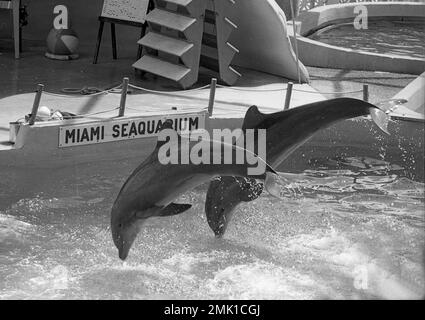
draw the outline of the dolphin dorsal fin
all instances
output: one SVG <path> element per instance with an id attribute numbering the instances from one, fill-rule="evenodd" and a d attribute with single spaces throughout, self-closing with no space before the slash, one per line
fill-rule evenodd
<path id="1" fill-rule="evenodd" d="M 162 124 L 158 132 L 161 132 L 162 130 L 169 129 L 173 129 L 173 121 L 170 119 L 166 119 Z"/>
<path id="2" fill-rule="evenodd" d="M 171 119 L 167 119 L 162 123 L 161 127 L 158 132 L 158 133 L 162 131 L 162 130 L 169 129 L 173 129 L 173 121 Z M 164 145 L 168 141 L 159 141 L 158 139 L 157 143 L 156 148 L 159 148 Z"/>
<path id="3" fill-rule="evenodd" d="M 247 111 L 245 115 L 245 116 L 242 129 L 244 130 L 247 129 L 252 129 L 257 128 L 258 125 L 264 120 L 265 116 L 265 114 L 264 114 L 259 111 L 257 106 L 253 105 Z"/>

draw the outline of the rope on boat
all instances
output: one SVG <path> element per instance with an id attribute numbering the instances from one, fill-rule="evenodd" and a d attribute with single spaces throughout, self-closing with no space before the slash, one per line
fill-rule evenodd
<path id="1" fill-rule="evenodd" d="M 283 91 L 287 90 L 287 86 L 286 88 L 274 89 L 246 89 L 239 87 L 229 87 L 222 85 L 218 85 L 216 86 L 221 88 L 238 91 L 242 91 L 265 92 L 272 92 Z M 345 91 L 326 92 L 316 91 L 306 90 L 293 88 L 292 90 L 295 91 L 308 93 L 317 94 L 344 94 L 355 93 L 359 93 L 363 92 L 363 90 Z"/>
<path id="2" fill-rule="evenodd" d="M 355 93 L 359 93 L 363 92 L 363 90 L 345 91 L 326 92 L 312 91 L 308 90 L 296 89 L 294 87 L 293 91 L 303 92 L 317 94 L 342 94 Z"/>
<path id="3" fill-rule="evenodd" d="M 95 96 L 104 94 L 117 93 L 122 93 L 118 90 L 123 86 L 121 84 L 117 86 L 110 89 L 100 91 L 100 89 L 90 87 L 86 87 L 81 89 L 66 88 L 62 89 L 65 93 L 66 92 L 74 94 L 80 93 L 82 95 L 60 94 L 43 91 L 43 94 L 60 97 L 67 98 L 82 98 Z M 134 89 L 147 92 L 159 94 L 173 94 L 177 93 L 198 91 L 204 89 L 208 88 L 212 85 L 208 84 L 197 88 L 185 90 L 175 91 L 162 91 L 154 90 L 138 86 L 131 84 L 127 85 Z M 237 87 L 231 87 L 217 84 L 217 87 L 225 89 L 237 91 L 254 92 L 271 92 L 286 91 L 288 88 L 270 89 L 257 89 Z M 294 92 L 295 91 L 316 94 L 340 94 L 361 93 L 363 90 L 346 91 L 324 92 L 315 91 L 292 88 Z"/>
<path id="4" fill-rule="evenodd" d="M 130 84 L 129 83 L 129 87 L 130 87 L 137 90 L 144 91 L 152 93 L 161 94 L 170 94 L 186 92 L 191 92 L 200 90 L 208 88 L 210 85 L 211 84 L 204 85 L 204 86 L 192 89 L 176 91 L 160 91 L 149 89 L 142 87 L 137 86 Z"/>
<path id="5" fill-rule="evenodd" d="M 200 108 L 195 107 L 189 108 L 184 108 L 184 111 L 192 110 L 195 111 L 206 110 L 208 109 L 207 105 L 206 107 Z M 127 107 L 125 108 L 130 110 L 137 111 L 147 111 L 145 110 L 132 107 Z M 174 111 L 178 109 L 172 109 Z"/>
<path id="6" fill-rule="evenodd" d="M 221 85 L 217 84 L 217 87 L 231 90 L 240 91 L 246 91 L 251 92 L 249 91 L 256 92 L 272 92 L 283 91 L 287 90 L 287 88 L 271 89 L 246 89 L 239 87 L 230 87 L 223 85 Z"/>
<path id="7" fill-rule="evenodd" d="M 108 113 L 116 110 L 120 108 L 118 107 L 115 108 L 91 113 L 74 115 L 68 115 L 66 116 L 66 120 L 73 119 L 85 118 L 89 118 L 95 115 L 107 113 Z M 15 122 L 26 122 L 26 118 L 25 117 L 24 118 L 20 118 Z M 51 113 L 53 114 L 57 112 L 61 112 L 60 110 L 56 110 Z M 59 119 L 50 119 L 53 120 L 61 120 Z"/>
<path id="8" fill-rule="evenodd" d="M 73 116 L 69 116 L 69 118 L 73 119 L 78 118 L 90 118 L 92 116 L 105 113 L 111 112 L 116 110 L 120 108 L 119 107 L 115 107 L 117 108 L 114 108 L 102 111 L 90 113 L 85 114 L 81 114 Z"/>
<path id="9" fill-rule="evenodd" d="M 65 88 L 61 91 L 66 92 L 74 94 L 80 93 L 82 95 L 78 95 L 62 94 L 58 94 L 45 91 L 43 91 L 43 94 L 60 97 L 67 98 L 84 98 L 89 97 L 106 94 L 113 93 L 120 93 L 116 90 L 120 89 L 121 85 L 121 84 L 117 86 L 110 89 L 104 90 L 96 89 L 98 88 L 86 87 L 81 89 Z M 97 91 L 99 92 L 94 92 Z M 92 92 L 94 93 L 89 93 Z"/>

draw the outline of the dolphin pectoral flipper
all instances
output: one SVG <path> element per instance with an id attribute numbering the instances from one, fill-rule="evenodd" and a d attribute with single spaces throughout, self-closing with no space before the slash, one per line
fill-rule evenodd
<path id="1" fill-rule="evenodd" d="M 162 209 L 161 210 L 159 214 L 159 216 L 165 217 L 166 216 L 171 216 L 179 214 L 184 212 L 191 208 L 193 206 L 190 204 L 182 204 L 172 203 Z"/>

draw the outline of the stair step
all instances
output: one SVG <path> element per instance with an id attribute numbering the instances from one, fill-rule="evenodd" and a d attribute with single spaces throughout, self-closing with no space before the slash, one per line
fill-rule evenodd
<path id="1" fill-rule="evenodd" d="M 176 30 L 182 32 L 189 28 L 192 24 L 196 22 L 196 19 L 185 16 L 156 8 L 152 11 L 146 16 L 146 21 L 155 24 L 166 27 L 170 29 Z"/>
<path id="2" fill-rule="evenodd" d="M 154 32 L 150 32 L 137 42 L 138 44 L 157 50 L 180 57 L 191 49 L 194 45 L 186 41 L 170 37 L 160 34 Z"/>
<path id="3" fill-rule="evenodd" d="M 141 70 L 167 78 L 172 80 L 178 82 L 190 72 L 190 69 L 184 66 L 171 63 L 149 55 L 145 55 L 135 63 L 133 65 L 134 68 Z"/>

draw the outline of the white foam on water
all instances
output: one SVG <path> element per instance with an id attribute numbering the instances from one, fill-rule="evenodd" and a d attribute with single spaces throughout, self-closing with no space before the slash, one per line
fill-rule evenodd
<path id="1" fill-rule="evenodd" d="M 297 271 L 283 268 L 270 263 L 259 261 L 251 263 L 235 265 L 227 267 L 215 273 L 214 277 L 206 281 L 204 288 L 211 298 L 226 299 L 240 299 L 244 300 L 251 299 L 311 299 L 314 295 L 307 289 L 312 287 L 315 283 L 308 275 L 298 273 Z"/>
<path id="2" fill-rule="evenodd" d="M 45 292 L 48 291 L 62 290 L 67 289 L 70 279 L 69 270 L 64 266 L 60 265 L 56 266 L 41 276 L 35 277 L 29 280 L 34 286 L 40 289 Z"/>
<path id="3" fill-rule="evenodd" d="M 197 287 L 199 280 L 194 274 L 177 269 L 169 265 L 160 262 L 152 264 L 148 263 L 125 263 L 115 264 L 110 268 L 98 270 L 102 281 L 98 283 L 99 287 L 95 290 L 105 288 L 108 296 L 115 296 L 115 298 L 138 299 L 136 298 L 151 299 L 192 299 L 196 293 L 193 289 Z M 105 274 L 109 281 L 103 281 Z"/>
<path id="4" fill-rule="evenodd" d="M 72 282 L 76 279 L 70 275 L 68 268 L 62 265 L 57 265 L 51 268 L 47 268 L 37 265 L 33 265 L 26 273 L 23 268 L 20 272 L 26 275 L 22 274 L 21 277 L 28 275 L 35 275 L 25 279 L 21 278 L 19 282 L 15 281 L 16 288 L 0 294 L 0 299 L 59 299 L 64 298 L 66 292 L 69 288 L 71 282 Z"/>
<path id="5" fill-rule="evenodd" d="M 0 244 L 9 241 L 14 241 L 25 242 L 25 234 L 35 227 L 29 223 L 21 221 L 15 217 L 7 215 L 0 214 Z"/>
<path id="6" fill-rule="evenodd" d="M 367 266 L 367 273 L 371 283 L 373 289 L 379 297 L 386 299 L 398 299 L 419 299 L 423 298 L 424 290 L 420 288 L 414 287 L 402 281 L 399 277 L 394 274 L 390 273 L 376 264 L 370 262 Z"/>
<path id="7" fill-rule="evenodd" d="M 228 230 L 225 238 L 217 243 L 208 227 L 204 214 L 202 197 L 206 191 L 206 187 L 199 188 L 181 197 L 194 205 L 193 212 L 185 215 L 150 219 L 139 236 L 126 263 L 119 261 L 110 233 L 105 226 L 109 224 L 109 198 L 81 183 L 78 195 L 74 197 L 43 194 L 34 198 L 20 200 L 0 216 L 0 252 L 5 241 L 12 240 L 5 248 L 12 249 L 4 256 L 5 262 L 0 281 L 0 299 L 65 299 L 69 298 L 144 299 L 315 299 L 319 298 L 356 299 L 363 298 L 404 299 L 421 298 L 424 291 L 424 277 L 418 251 L 423 242 L 423 230 L 418 227 L 424 221 L 423 212 L 417 207 L 423 205 L 424 189 L 423 184 L 391 176 L 364 176 L 349 170 L 326 170 L 294 175 L 290 186 L 307 190 L 307 196 L 296 197 L 292 195 L 282 202 L 263 197 L 254 202 L 241 205 Z M 384 164 L 377 161 L 365 161 L 364 167 Z M 354 190 L 353 186 L 364 186 L 362 192 Z M 29 223 L 19 220 L 22 214 Z M 105 185 L 105 190 L 109 190 L 111 184 Z M 363 165 L 356 163 L 356 170 Z"/>
<path id="8" fill-rule="evenodd" d="M 199 253 L 194 253 L 180 252 L 175 254 L 171 257 L 163 260 L 165 264 L 176 267 L 180 270 L 186 272 L 191 272 L 194 268 L 198 268 L 200 264 L 203 264 L 213 262 L 216 258 L 214 252 L 210 253 L 203 252 Z"/>
<path id="9" fill-rule="evenodd" d="M 164 280 L 171 279 L 176 279 L 180 275 L 178 271 L 173 270 L 166 265 L 158 264 L 152 265 L 154 264 L 140 263 L 133 263 L 123 262 L 122 264 L 116 265 L 112 267 L 112 270 L 117 270 L 127 272 L 131 271 L 132 272 L 138 272 L 144 275 L 152 276 L 152 277 L 164 279 Z"/>
<path id="10" fill-rule="evenodd" d="M 376 297 L 386 299 L 418 299 L 422 297 L 424 289 L 406 281 L 396 274 L 390 272 L 376 259 L 371 256 L 367 249 L 361 244 L 352 241 L 343 234 L 331 228 L 327 231 L 322 230 L 309 234 L 297 235 L 280 248 L 283 251 L 287 250 L 308 255 L 313 259 L 319 261 L 320 268 L 326 267 L 329 274 L 335 271 L 335 277 L 345 278 L 345 281 L 341 280 L 337 280 L 343 283 L 345 282 L 353 286 L 350 290 L 354 292 L 354 297 L 360 298 L 367 297 Z M 320 284 L 323 279 L 320 279 L 321 272 L 312 268 L 311 270 L 315 275 L 315 280 Z"/>

